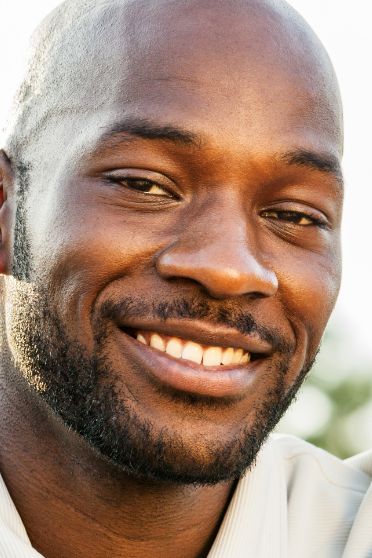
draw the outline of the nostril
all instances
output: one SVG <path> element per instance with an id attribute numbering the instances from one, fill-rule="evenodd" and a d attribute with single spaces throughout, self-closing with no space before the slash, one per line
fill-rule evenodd
<path id="1" fill-rule="evenodd" d="M 210 242 L 202 241 L 196 235 L 193 241 L 179 241 L 158 254 L 156 260 L 156 268 L 159 274 L 163 279 L 172 280 L 179 278 L 191 280 L 202 286 L 210 296 L 217 299 L 247 295 L 257 298 L 273 296 L 277 292 L 278 282 L 276 274 L 262 263 L 256 254 L 247 246 L 247 242 L 229 243 L 229 244 L 217 242 L 215 238 Z"/>
<path id="2" fill-rule="evenodd" d="M 254 300 L 265 298 L 267 297 L 267 295 L 261 292 L 251 292 L 253 293 L 249 293 L 246 295 L 249 299 Z"/>

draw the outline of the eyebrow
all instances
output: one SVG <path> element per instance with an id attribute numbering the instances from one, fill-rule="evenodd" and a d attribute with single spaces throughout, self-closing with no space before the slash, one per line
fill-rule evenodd
<path id="1" fill-rule="evenodd" d="M 134 136 L 143 139 L 168 141 L 177 144 L 188 146 L 200 146 L 201 141 L 198 135 L 190 131 L 183 128 L 165 124 L 166 125 L 158 124 L 146 119 L 136 118 L 130 118 L 123 121 L 116 123 L 106 131 L 100 139 L 100 143 L 113 147 L 125 140 L 125 135 Z"/>
<path id="2" fill-rule="evenodd" d="M 203 142 L 199 135 L 184 128 L 172 125 L 158 123 L 144 118 L 130 117 L 119 122 L 113 124 L 110 128 L 105 130 L 99 141 L 98 147 L 109 148 L 115 148 L 120 146 L 123 142 L 128 141 L 133 137 L 149 140 L 165 141 L 188 147 L 201 147 Z M 339 160 L 335 155 L 328 153 L 317 152 L 299 148 L 280 154 L 277 158 L 286 164 L 292 166 L 296 166 L 318 171 L 332 176 L 343 188 L 343 175 L 341 165 Z"/>
<path id="3" fill-rule="evenodd" d="M 330 175 L 337 180 L 342 188 L 344 183 L 342 169 L 340 161 L 335 155 L 328 153 L 320 153 L 303 149 L 295 149 L 297 150 L 289 151 L 280 157 L 286 164 L 295 166 L 304 167 L 312 170 L 316 170 Z"/>

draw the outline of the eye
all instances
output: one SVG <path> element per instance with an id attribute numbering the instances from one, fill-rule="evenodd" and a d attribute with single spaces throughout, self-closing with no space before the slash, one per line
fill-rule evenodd
<path id="1" fill-rule="evenodd" d="M 170 198 L 175 196 L 171 193 L 164 187 L 150 180 L 138 178 L 123 177 L 111 176 L 110 179 L 117 183 L 121 184 L 129 189 L 134 190 L 143 194 L 148 195 Z"/>
<path id="2" fill-rule="evenodd" d="M 322 227 L 327 226 L 324 220 L 317 216 L 308 214 L 303 212 L 290 210 L 266 210 L 261 213 L 261 216 L 265 218 L 284 222 L 303 227 L 315 226 Z"/>

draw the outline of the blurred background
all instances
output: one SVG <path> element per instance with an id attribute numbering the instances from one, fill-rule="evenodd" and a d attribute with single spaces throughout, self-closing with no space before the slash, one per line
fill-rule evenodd
<path id="1" fill-rule="evenodd" d="M 368 0 L 290 0 L 291 4 L 307 19 L 328 49 L 337 71 L 344 103 L 345 121 L 345 150 L 344 167 L 346 182 L 346 195 L 343 231 L 344 275 L 339 301 L 326 333 L 316 366 L 301 392 L 279 427 L 280 431 L 293 433 L 321 446 L 340 456 L 345 457 L 372 447 L 372 345 L 370 319 L 372 312 L 372 255 L 370 247 L 372 243 L 372 181 L 371 177 L 372 159 L 372 33 L 370 28 L 372 17 L 372 3 Z M 1 29 L 0 38 L 1 65 L 0 100 L 0 130 L 5 122 L 15 86 L 22 71 L 28 36 L 40 20 L 58 4 L 60 0 L 0 0 Z"/>

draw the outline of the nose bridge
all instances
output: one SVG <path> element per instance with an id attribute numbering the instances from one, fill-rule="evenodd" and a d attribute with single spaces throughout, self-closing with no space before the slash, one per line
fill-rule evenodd
<path id="1" fill-rule="evenodd" d="M 228 203 L 215 203 L 202 211 L 189 222 L 173 244 L 165 249 L 159 256 L 157 260 L 157 270 L 165 278 L 180 278 L 191 279 L 199 283 L 213 296 L 219 298 L 247 294 L 259 296 L 273 296 L 278 288 L 276 274 L 263 263 L 258 245 L 257 232 L 254 227 L 254 223 L 248 221 L 247 213 L 240 200 L 234 199 L 230 194 Z"/>

